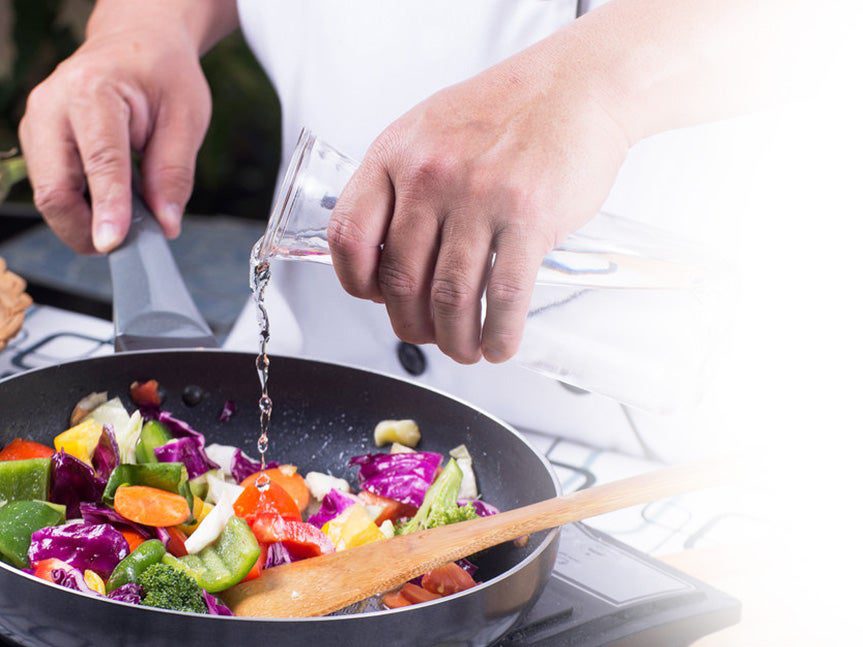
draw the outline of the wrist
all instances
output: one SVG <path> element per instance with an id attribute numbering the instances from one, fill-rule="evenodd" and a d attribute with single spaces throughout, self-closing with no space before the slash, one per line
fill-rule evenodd
<path id="1" fill-rule="evenodd" d="M 131 30 L 154 30 L 163 38 L 171 33 L 188 40 L 200 55 L 239 26 L 235 0 L 212 0 L 203 4 L 197 0 L 99 0 L 87 24 L 86 37 L 91 38 Z"/>

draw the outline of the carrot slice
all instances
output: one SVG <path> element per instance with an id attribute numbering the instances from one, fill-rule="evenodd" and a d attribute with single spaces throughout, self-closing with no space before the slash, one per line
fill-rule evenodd
<path id="1" fill-rule="evenodd" d="M 0 453 L 0 461 L 21 460 L 39 458 L 48 458 L 52 456 L 54 452 L 52 448 L 37 442 L 15 437 Z"/>
<path id="2" fill-rule="evenodd" d="M 411 583 L 407 583 L 401 588 L 400 595 L 409 602 L 413 604 L 439 599 L 441 595 L 428 591 L 421 587 Z"/>
<path id="3" fill-rule="evenodd" d="M 298 508 L 301 512 L 305 510 L 309 504 L 310 496 L 309 491 L 302 476 L 295 472 L 295 468 L 293 471 L 280 467 L 266 470 L 264 472 L 270 479 L 271 483 L 276 483 L 290 495 L 294 500 Z M 242 481 L 241 486 L 245 488 L 255 483 L 261 472 L 256 472 Z"/>
<path id="4" fill-rule="evenodd" d="M 159 489 L 147 486 L 120 486 L 115 493 L 114 506 L 117 512 L 129 520 L 143 525 L 161 527 L 169 527 L 184 523 L 189 518 L 190 512 L 186 499 L 182 496 Z"/>
<path id="5" fill-rule="evenodd" d="M 130 552 L 133 552 L 138 546 L 146 540 L 140 533 L 130 530 L 120 530 L 121 533 L 126 540 L 128 544 Z"/>

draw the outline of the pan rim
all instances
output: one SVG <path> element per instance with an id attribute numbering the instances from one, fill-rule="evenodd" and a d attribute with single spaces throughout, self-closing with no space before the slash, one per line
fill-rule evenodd
<path id="1" fill-rule="evenodd" d="M 312 622 L 328 622 L 366 618 L 372 618 L 399 613 L 408 613 L 451 602 L 487 589 L 525 567 L 540 557 L 557 538 L 561 528 L 555 528 L 548 531 L 546 536 L 535 549 L 515 565 L 491 579 L 462 592 L 418 605 L 362 613 L 304 618 L 274 618 L 206 615 L 134 605 L 70 589 L 51 583 L 1 562 L 0 568 L 10 573 L 44 585 L 58 588 L 70 593 L 98 601 L 121 605 L 125 608 L 132 607 L 145 611 L 209 620 L 277 623 Z M 561 484 L 547 457 L 539 451 L 515 428 L 495 415 L 475 405 L 436 387 L 428 386 L 403 377 L 346 363 L 333 362 L 301 357 L 275 354 L 271 357 L 295 360 L 318 365 L 346 368 L 384 377 L 441 395 L 479 413 L 501 426 L 516 437 L 540 460 L 551 480 L 556 496 L 562 495 Z M 149 355 L 210 354 L 241 356 L 254 360 L 254 353 L 203 348 L 187 349 L 160 349 L 129 351 L 80 359 L 76 359 L 47 366 L 33 368 L 0 379 L 0 389 L 7 382 L 32 374 L 54 370 L 105 358 Z"/>

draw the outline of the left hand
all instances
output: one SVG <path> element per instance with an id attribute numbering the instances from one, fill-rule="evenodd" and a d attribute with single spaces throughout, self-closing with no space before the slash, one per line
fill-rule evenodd
<path id="1" fill-rule="evenodd" d="M 344 288 L 354 296 L 385 303 L 396 335 L 409 343 L 436 343 L 445 354 L 462 363 L 506 361 L 516 353 L 522 335 L 537 271 L 545 254 L 574 229 L 596 213 L 606 197 L 630 144 L 602 87 L 601 73 L 592 74 L 562 51 L 557 34 L 469 80 L 436 93 L 397 120 L 378 137 L 338 201 L 328 233 L 335 269 Z M 486 292 L 487 316 L 481 321 L 481 296 Z"/>

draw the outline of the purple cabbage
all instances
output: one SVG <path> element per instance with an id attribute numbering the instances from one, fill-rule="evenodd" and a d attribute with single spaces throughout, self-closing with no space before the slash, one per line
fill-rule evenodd
<path id="1" fill-rule="evenodd" d="M 154 537 L 160 541 L 167 546 L 167 545 L 170 540 L 170 536 L 165 528 L 161 527 L 153 527 L 152 529 Z"/>
<path id="2" fill-rule="evenodd" d="M 194 478 L 212 469 L 217 469 L 218 465 L 209 459 L 204 451 L 205 437 L 185 422 L 172 416 L 171 412 L 163 411 L 149 411 L 146 416 L 163 424 L 174 436 L 173 440 L 160 447 L 153 449 L 158 462 L 180 462 L 185 463 L 190 479 Z"/>
<path id="3" fill-rule="evenodd" d="M 386 454 L 382 453 L 357 456 L 350 459 L 350 465 L 360 465 L 359 477 L 360 487 L 380 496 L 387 497 L 418 508 L 422 505 L 424 495 L 435 478 L 436 472 L 442 461 L 442 455 L 431 452 L 412 452 L 410 453 Z"/>
<path id="4" fill-rule="evenodd" d="M 51 558 L 56 558 L 83 572 L 86 568 L 92 570 L 104 578 L 109 577 L 116 565 L 130 553 L 127 541 L 119 531 L 107 524 L 90 525 L 78 523 L 73 523 L 60 526 L 47 527 L 33 533 L 28 554 L 31 563 Z"/>
<path id="5" fill-rule="evenodd" d="M 467 559 L 460 559 L 455 562 L 458 566 L 468 573 L 472 578 L 479 569 L 477 565 Z"/>
<path id="6" fill-rule="evenodd" d="M 216 597 L 204 590 L 202 590 L 203 599 L 210 615 L 233 616 L 233 612 Z"/>
<path id="7" fill-rule="evenodd" d="M 288 548 L 281 542 L 276 542 L 271 544 L 267 548 L 267 556 L 263 568 L 266 569 L 288 563 L 292 561 Z"/>
<path id="8" fill-rule="evenodd" d="M 51 580 L 57 585 L 77 591 L 93 595 L 97 594 L 93 590 L 88 587 L 84 579 L 83 573 L 79 570 L 73 567 L 66 568 L 55 568 L 50 571 Z"/>
<path id="9" fill-rule="evenodd" d="M 498 508 L 480 499 L 459 499 L 457 502 L 460 507 L 469 503 L 473 504 L 478 517 L 485 517 L 500 513 Z"/>
<path id="10" fill-rule="evenodd" d="M 142 597 L 142 589 L 139 584 L 130 582 L 119 587 L 108 593 L 106 597 L 113 600 L 123 602 L 134 605 L 140 605 Z"/>
<path id="11" fill-rule="evenodd" d="M 106 479 L 110 476 L 111 472 L 120 464 L 120 454 L 114 431 L 112 425 L 105 425 L 92 457 L 92 463 L 96 475 L 101 478 Z"/>
<path id="12" fill-rule="evenodd" d="M 226 400 L 220 413 L 219 417 L 219 421 L 223 423 L 228 422 L 233 416 L 237 412 L 237 407 L 236 403 L 232 400 Z"/>
<path id="13" fill-rule="evenodd" d="M 125 527 L 146 537 L 153 536 L 153 529 L 129 520 L 122 516 L 112 508 L 102 505 L 90 503 L 81 503 L 80 508 L 80 514 L 85 523 L 89 525 L 96 525 L 106 523 L 116 526 L 120 526 Z"/>
<path id="14" fill-rule="evenodd" d="M 261 467 L 259 462 L 252 459 L 246 455 L 238 448 L 234 454 L 231 464 L 231 475 L 237 483 L 240 483 L 251 475 L 260 471 Z M 270 469 L 279 467 L 279 462 L 271 461 L 265 465 L 265 469 Z"/>
<path id="15" fill-rule="evenodd" d="M 324 524 L 336 517 L 348 508 L 357 503 L 355 498 L 337 489 L 331 489 L 324 497 L 318 511 L 308 519 L 308 522 L 318 528 L 322 528 Z"/>
<path id="16" fill-rule="evenodd" d="M 216 467 L 216 466 L 205 454 L 203 445 L 199 443 L 198 439 L 191 437 L 181 437 L 153 449 L 156 459 L 160 462 L 168 462 L 183 463 L 186 467 L 190 480 L 199 476 Z"/>
<path id="17" fill-rule="evenodd" d="M 50 500 L 55 503 L 65 505 L 67 518 L 76 518 L 80 516 L 80 503 L 85 502 L 96 502 L 100 501 L 107 482 L 104 478 L 100 478 L 90 466 L 62 450 L 52 456 L 52 484 Z"/>

